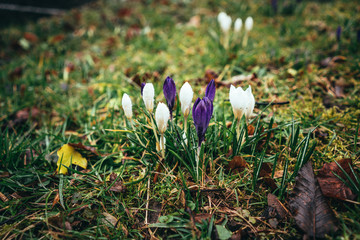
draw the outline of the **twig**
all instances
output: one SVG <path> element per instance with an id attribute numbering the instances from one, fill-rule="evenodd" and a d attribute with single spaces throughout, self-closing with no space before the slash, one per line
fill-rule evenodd
<path id="1" fill-rule="evenodd" d="M 284 101 L 282 102 L 256 102 L 256 105 L 261 105 L 265 106 L 270 105 L 285 105 L 290 103 L 290 101 Z"/>

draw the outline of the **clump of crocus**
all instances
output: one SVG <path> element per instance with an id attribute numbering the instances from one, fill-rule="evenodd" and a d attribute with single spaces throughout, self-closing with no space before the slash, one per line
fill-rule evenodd
<path id="1" fill-rule="evenodd" d="M 337 30 L 336 31 L 336 38 L 338 42 L 340 42 L 342 30 L 341 26 L 338 26 Z"/>
<path id="2" fill-rule="evenodd" d="M 124 111 L 126 118 L 130 121 L 132 118 L 133 113 L 132 112 L 132 103 L 130 97 L 125 93 L 123 94 L 122 103 L 122 107 Z"/>
<path id="3" fill-rule="evenodd" d="M 151 113 L 152 113 L 154 106 L 154 101 L 155 91 L 152 83 L 146 83 L 143 88 L 142 91 L 142 95 L 145 106 L 147 110 Z"/>
<path id="4" fill-rule="evenodd" d="M 165 80 L 163 86 L 163 91 L 166 101 L 167 101 L 167 105 L 169 109 L 170 113 L 170 117 L 172 118 L 172 114 L 173 108 L 175 104 L 176 92 L 176 86 L 174 80 L 170 77 L 168 76 Z"/>
<path id="5" fill-rule="evenodd" d="M 243 41 L 243 46 L 247 46 L 247 45 L 249 34 L 253 27 L 254 21 L 253 23 L 253 18 L 251 17 L 247 17 L 245 21 L 245 33 Z"/>
<path id="6" fill-rule="evenodd" d="M 221 29 L 224 34 L 223 44 L 225 49 L 227 49 L 229 44 L 229 36 L 230 32 L 229 31 L 231 27 L 232 21 L 231 17 L 229 16 L 224 12 L 220 12 L 218 15 L 217 19 L 219 23 Z"/>
<path id="7" fill-rule="evenodd" d="M 255 99 L 252 93 L 251 86 L 250 86 L 244 91 L 241 87 L 235 88 L 232 84 L 229 92 L 229 96 L 230 102 L 232 106 L 235 120 L 239 121 L 238 122 L 238 125 L 237 130 L 239 135 L 239 131 L 240 121 L 244 114 L 247 121 L 251 116 L 254 109 L 255 103 Z"/>
<path id="8" fill-rule="evenodd" d="M 162 151 L 162 157 L 165 158 L 165 148 L 164 144 L 165 144 L 164 134 L 167 128 L 167 123 L 170 117 L 170 112 L 168 108 L 165 104 L 160 102 L 157 107 L 155 113 L 155 120 L 157 124 L 160 135 L 160 139 L 159 144 L 160 144 L 160 148 Z"/>

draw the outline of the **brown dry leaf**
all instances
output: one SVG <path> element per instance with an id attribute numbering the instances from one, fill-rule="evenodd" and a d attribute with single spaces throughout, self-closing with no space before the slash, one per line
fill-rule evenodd
<path id="1" fill-rule="evenodd" d="M 295 186 L 291 195 L 290 198 L 289 204 L 296 222 L 300 229 L 302 229 L 309 238 L 321 238 L 330 233 L 337 230 L 336 219 L 333 212 L 322 193 L 320 186 L 314 174 L 312 166 L 309 160 L 300 170 L 295 180 Z"/>
<path id="2" fill-rule="evenodd" d="M 272 171 L 271 167 L 269 163 L 263 163 L 260 170 L 259 177 L 262 177 L 265 184 L 273 191 L 277 189 L 277 185 L 274 180 L 274 179 L 271 178 L 271 175 Z"/>
<path id="3" fill-rule="evenodd" d="M 243 171 L 247 164 L 243 157 L 239 156 L 234 156 L 232 160 L 230 161 L 228 166 L 230 171 L 234 173 L 239 173 Z"/>
<path id="4" fill-rule="evenodd" d="M 51 38 L 50 41 L 51 44 L 55 44 L 62 41 L 65 37 L 65 35 L 63 34 L 58 34 L 60 35 L 56 35 Z"/>
<path id="5" fill-rule="evenodd" d="M 81 143 L 70 143 L 67 145 L 69 145 L 76 149 L 77 150 L 83 150 L 88 151 L 92 153 L 97 156 L 101 156 L 102 155 L 98 153 L 95 147 L 87 146 L 86 146 Z"/>
<path id="6" fill-rule="evenodd" d="M 230 85 L 234 85 L 234 86 L 242 82 L 247 81 L 251 81 L 256 79 L 257 77 L 258 76 L 254 73 L 247 75 L 239 75 L 233 76 L 230 80 L 224 81 L 216 81 L 217 85 L 225 86 L 226 87 L 230 87 Z"/>
<path id="7" fill-rule="evenodd" d="M 200 25 L 201 19 L 199 15 L 197 15 L 192 17 L 191 17 L 188 23 L 187 24 L 188 26 L 198 28 Z"/>
<path id="8" fill-rule="evenodd" d="M 269 193 L 267 197 L 268 201 L 268 206 L 269 206 L 275 209 L 280 219 L 282 219 L 289 215 L 290 215 L 289 211 L 286 209 L 284 205 L 280 202 L 276 196 L 270 193 Z"/>
<path id="9" fill-rule="evenodd" d="M 10 79 L 11 80 L 13 81 L 21 77 L 23 73 L 23 67 L 19 66 L 20 67 L 17 67 L 8 74 L 8 75 Z"/>
<path id="10" fill-rule="evenodd" d="M 340 199 L 342 200 L 347 199 L 353 200 L 357 197 L 348 186 L 340 179 L 335 175 L 337 175 L 348 182 L 346 176 L 336 163 L 335 161 L 330 163 L 325 163 L 321 170 L 319 172 L 318 176 L 317 176 L 322 192 L 325 196 Z M 354 176 L 351 171 L 350 167 L 353 168 L 352 161 L 351 159 L 343 159 L 337 162 L 351 178 L 355 180 Z"/>
<path id="11" fill-rule="evenodd" d="M 53 201 L 52 208 L 53 208 L 58 202 L 59 204 L 60 198 L 59 192 L 57 192 L 55 197 Z"/>
<path id="12" fill-rule="evenodd" d="M 37 43 L 38 41 L 38 37 L 33 33 L 29 32 L 25 32 L 24 34 L 24 38 L 28 41 L 32 43 Z"/>
<path id="13" fill-rule="evenodd" d="M 210 220 L 212 216 L 211 214 L 207 213 L 197 213 L 199 214 L 195 214 L 194 218 L 195 222 L 200 223 L 202 223 L 203 220 L 207 221 L 205 222 L 210 222 Z"/>
<path id="14" fill-rule="evenodd" d="M 0 199 L 4 202 L 10 201 L 9 200 L 4 194 L 0 192 Z"/>
<path id="15" fill-rule="evenodd" d="M 247 127 L 248 131 L 248 135 L 250 136 L 254 134 L 255 130 L 255 127 L 252 125 L 248 125 Z"/>
<path id="16" fill-rule="evenodd" d="M 105 218 L 103 219 L 103 223 L 109 226 L 114 227 L 115 227 L 118 220 L 112 215 L 106 212 L 103 212 L 103 214 Z"/>
<path id="17" fill-rule="evenodd" d="M 121 180 L 115 180 L 117 179 L 117 175 L 116 173 L 112 173 L 110 176 L 110 180 L 111 184 L 113 184 L 110 189 L 110 191 L 117 192 L 124 192 L 126 191 L 126 187 L 122 182 Z"/>

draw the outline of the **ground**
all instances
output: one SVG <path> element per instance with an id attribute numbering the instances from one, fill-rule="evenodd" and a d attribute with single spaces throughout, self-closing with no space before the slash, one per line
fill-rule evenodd
<path id="1" fill-rule="evenodd" d="M 180 238 L 207 239 L 300 239 L 304 235 L 318 237 L 322 229 L 321 222 L 307 230 L 301 223 L 311 224 L 313 219 L 302 219 L 298 212 L 315 210 L 305 204 L 297 209 L 293 205 L 304 193 L 315 204 L 325 204 L 338 230 L 324 234 L 325 238 L 348 239 L 360 238 L 359 176 L 360 61 L 359 5 L 351 1 L 188 1 L 184 0 L 142 1 L 102 0 L 70 11 L 63 15 L 40 19 L 36 22 L 1 28 L 0 45 L 0 236 L 4 239 L 24 238 L 67 239 L 97 238 L 102 239 Z M 154 83 L 156 103 L 165 101 L 162 84 L 168 75 L 174 79 L 178 91 L 186 80 L 194 89 L 194 99 L 204 96 L 206 87 L 212 78 L 216 80 L 216 95 L 213 103 L 214 111 L 200 154 L 200 177 L 196 172 L 197 136 L 191 114 L 188 120 L 188 144 L 182 138 L 184 122 L 179 100 L 175 104 L 174 117 L 165 133 L 166 143 L 165 160 L 157 148 L 150 115 L 145 108 L 139 89 L 142 82 Z M 242 119 L 239 138 L 229 98 L 230 84 L 246 88 L 250 85 L 257 103 L 252 118 Z M 244 25 L 239 36 L 231 29 L 229 47 L 216 19 L 222 10 L 233 19 L 253 16 L 254 26 L 250 32 L 247 45 L 243 45 Z M 64 148 L 80 153 L 87 166 L 82 168 L 73 165 L 59 172 L 57 166 L 62 161 Z M 123 93 L 129 94 L 133 104 L 133 120 L 126 120 L 121 104 Z M 299 185 L 305 181 L 308 190 Z"/>

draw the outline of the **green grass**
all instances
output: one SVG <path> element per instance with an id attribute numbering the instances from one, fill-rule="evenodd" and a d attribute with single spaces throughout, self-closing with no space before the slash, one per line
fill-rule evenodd
<path id="1" fill-rule="evenodd" d="M 5 239 L 20 238 L 110 239 L 171 238 L 215 238 L 240 231 L 249 238 L 274 239 L 299 239 L 303 235 L 292 218 L 286 218 L 274 229 L 261 217 L 267 206 L 267 193 L 274 193 L 288 208 L 287 201 L 300 167 L 310 159 L 317 170 L 325 163 L 352 157 L 354 165 L 353 171 L 358 174 L 359 155 L 360 91 L 359 43 L 356 38 L 359 22 L 356 3 L 349 1 L 309 2 L 279 1 L 278 13 L 274 12 L 269 3 L 261 1 L 195 1 L 155 1 L 123 2 L 103 0 L 69 12 L 63 16 L 41 19 L 37 23 L 20 26 L 10 26 L 1 30 L 0 46 L 0 236 Z M 239 83 L 243 87 L 252 86 L 256 101 L 270 104 L 256 105 L 255 116 L 249 123 L 255 128 L 254 135 L 249 135 L 244 122 L 238 139 L 231 109 L 228 99 L 229 87 L 218 86 L 214 103 L 214 113 L 200 155 L 200 179 L 196 177 L 196 166 L 197 137 L 191 116 L 188 121 L 188 144 L 182 138 L 184 120 L 177 100 L 174 120 L 166 132 L 166 159 L 161 161 L 161 154 L 156 149 L 155 137 L 141 98 L 139 82 L 154 82 L 156 102 L 165 101 L 162 91 L 162 83 L 168 74 L 174 78 L 178 91 L 185 81 L 189 81 L 194 90 L 194 99 L 204 96 L 207 79 L 204 74 L 210 69 L 227 81 L 237 75 L 256 74 L 257 78 Z M 219 27 L 216 18 L 219 11 L 226 11 L 232 18 L 252 16 L 255 24 L 246 47 L 240 47 L 240 39 L 232 38 L 229 50 L 222 47 Z M 330 206 L 335 212 L 340 224 L 335 238 L 355 239 L 360 237 L 358 198 L 351 202 L 329 199 Z M 69 175 L 56 175 L 57 150 L 65 143 L 80 143 L 97 148 L 98 155 L 85 151 L 81 152 L 89 163 L 86 171 L 69 167 Z M 133 102 L 134 128 L 126 121 L 121 106 L 122 93 L 128 93 Z M 240 173 L 230 171 L 228 165 L 234 156 L 242 156 L 248 164 Z M 109 189 L 117 183 L 108 181 L 110 173 L 116 173 L 125 190 L 117 193 Z M 270 186 L 260 171 L 268 165 L 276 188 Z M 187 24 L 192 16 L 200 16 L 200 23 L 198 27 Z M 335 31 L 340 24 L 343 30 L 340 43 L 336 41 Z M 24 39 L 24 32 L 34 33 L 38 39 L 33 41 Z M 357 178 L 350 187 L 358 194 L 359 182 Z M 73 67 L 66 79 L 65 67 Z M 270 102 L 290 101 L 282 106 Z M 147 213 L 151 229 L 145 225 Z M 20 113 L 28 113 L 31 117 L 20 117 Z M 338 86 L 343 94 L 336 93 Z M 150 32 L 143 31 L 150 26 Z"/>

